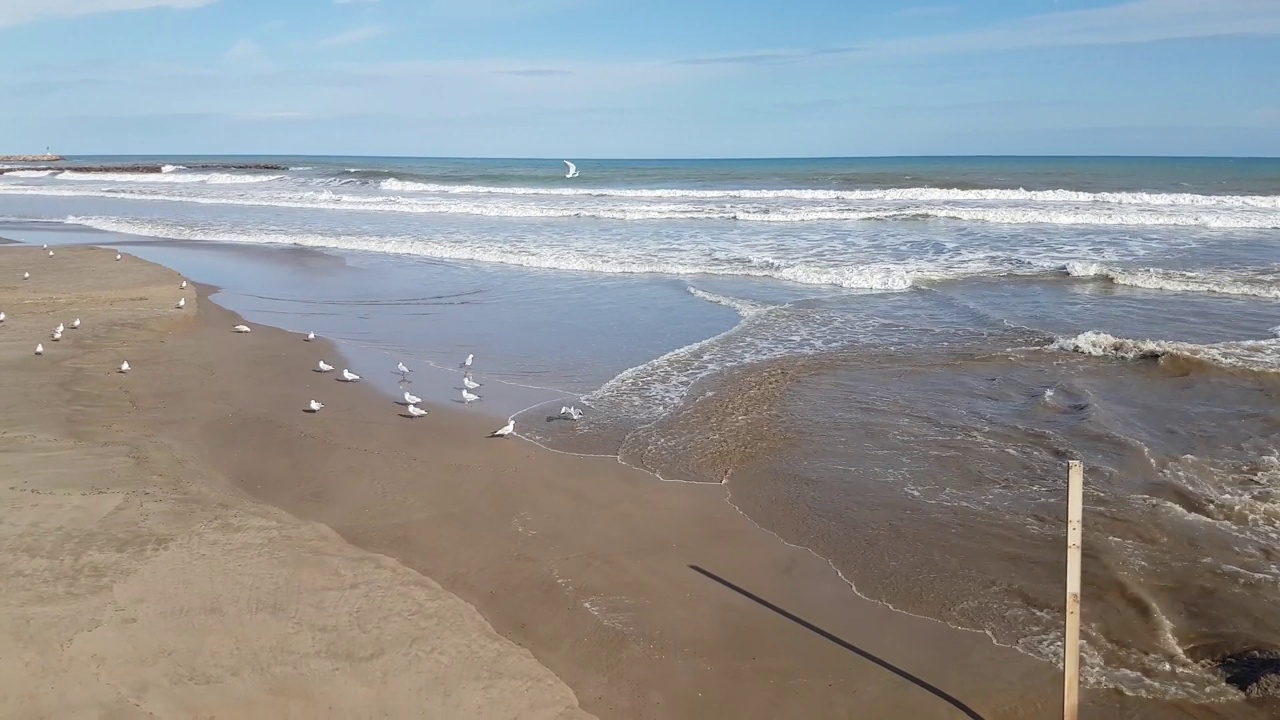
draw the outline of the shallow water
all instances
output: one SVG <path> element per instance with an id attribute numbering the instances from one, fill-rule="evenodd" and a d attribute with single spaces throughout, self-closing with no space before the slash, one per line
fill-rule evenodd
<path id="1" fill-rule="evenodd" d="M 32 241 L 109 243 L 223 288 L 217 299 L 250 319 L 336 339 L 353 368 L 395 397 L 405 388 L 433 402 L 459 401 L 462 357 L 474 352 L 482 399 L 470 409 L 500 419 L 516 413 L 521 435 L 557 450 L 615 455 L 671 481 L 728 482 L 732 501 L 757 523 L 820 554 L 869 598 L 973 630 L 1052 663 L 1060 653 L 1063 493 L 1067 458 L 1086 462 L 1086 680 L 1143 695 L 1209 700 L 1237 698 L 1210 666 L 1224 654 L 1280 647 L 1271 600 L 1280 582 L 1280 414 L 1280 161 L 1017 159 L 579 164 L 588 180 L 572 186 L 537 161 L 286 159 L 296 169 L 274 174 L 174 171 L 157 177 L 0 177 L 0 216 L 26 219 L 0 227 L 0 235 Z M 587 410 L 579 423 L 554 418 L 565 403 Z M 415 368 L 407 387 L 393 370 L 398 359 Z"/>

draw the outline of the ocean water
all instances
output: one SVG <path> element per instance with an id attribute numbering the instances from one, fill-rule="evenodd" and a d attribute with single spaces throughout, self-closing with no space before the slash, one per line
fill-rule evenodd
<path id="1" fill-rule="evenodd" d="M 1226 654 L 1280 648 L 1273 603 L 1280 576 L 1280 159 L 974 158 L 578 162 L 581 177 L 567 179 L 560 161 L 339 158 L 81 158 L 58 168 L 0 171 L 0 235 L 36 242 L 90 242 L 120 246 L 223 288 L 220 301 L 256 320 L 335 338 L 355 368 L 393 394 L 401 391 L 395 358 L 414 366 L 412 392 L 440 403 L 460 401 L 460 360 L 474 352 L 482 399 L 469 409 L 499 418 L 515 413 L 523 437 L 560 451 L 616 455 L 668 482 L 727 482 L 731 501 L 757 524 L 826 558 L 858 594 L 979 632 L 1051 663 L 1061 651 L 1065 460 L 1086 462 L 1085 677 L 1090 684 L 1142 695 L 1213 702 L 1239 698 L 1214 669 Z M 586 409 L 577 423 L 553 418 L 564 403 Z M 101 164 L 156 166 L 99 172 Z M 278 169 L 235 169 L 241 163 L 271 164 Z"/>

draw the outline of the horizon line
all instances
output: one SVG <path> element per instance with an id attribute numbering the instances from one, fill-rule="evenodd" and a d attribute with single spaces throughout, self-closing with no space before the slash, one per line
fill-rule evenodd
<path id="1" fill-rule="evenodd" d="M 1086 154 L 982 154 L 929 155 L 841 155 L 773 156 L 601 157 L 571 156 L 575 162 L 644 161 L 656 162 L 671 161 L 758 161 L 877 160 L 972 159 L 1169 159 L 1192 160 L 1280 160 L 1280 155 L 1212 155 Z M 65 161 L 77 158 L 134 158 L 149 157 L 162 158 L 185 157 L 279 157 L 395 159 L 432 160 L 506 160 L 564 162 L 564 158 L 556 156 L 483 156 L 338 154 L 281 153 L 108 153 L 104 154 L 61 154 Z"/>

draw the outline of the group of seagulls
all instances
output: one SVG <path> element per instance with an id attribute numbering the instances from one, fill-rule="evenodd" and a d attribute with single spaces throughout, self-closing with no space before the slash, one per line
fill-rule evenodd
<path id="1" fill-rule="evenodd" d="M 483 399 L 473 391 L 483 386 L 473 378 L 472 369 L 475 359 L 474 354 L 469 354 L 459 366 L 463 372 L 461 395 L 462 401 L 466 406 Z M 420 408 L 423 399 L 406 390 L 403 394 L 406 415 L 413 419 L 427 416 L 430 411 Z M 81 326 L 81 319 L 77 317 L 67 326 L 61 322 L 52 330 L 51 339 L 55 342 L 61 341 L 67 329 L 78 330 Z M 488 437 L 504 438 L 514 434 L 515 419 L 510 417 L 505 425 L 491 433 Z M 560 417 L 576 421 L 583 417 L 583 412 L 575 406 L 561 407 Z M 361 376 L 344 367 L 338 379 L 343 382 L 354 383 L 361 381 Z M 401 376 L 401 383 L 410 383 L 409 376 L 414 371 L 402 362 L 398 362 L 395 369 Z M 311 398 L 306 409 L 313 414 L 325 408 L 324 403 Z M 316 368 L 316 372 L 327 373 L 335 370 L 335 366 L 319 359 Z M 234 333 L 247 334 L 253 330 L 247 325 L 237 324 L 231 328 Z M 119 366 L 118 373 L 127 374 L 133 369 L 126 359 Z M 186 307 L 186 297 L 180 297 L 174 307 L 179 310 Z M 43 343 L 36 343 L 35 355 L 42 355 L 46 352 Z M 308 342 L 316 340 L 316 333 L 310 332 L 303 338 Z M 188 282 L 184 279 L 178 289 L 186 290 Z M 0 323 L 5 322 L 7 315 L 0 310 Z M 30 272 L 23 272 L 23 280 L 30 280 Z M 45 245 L 49 258 L 56 254 Z M 122 255 L 116 252 L 115 261 L 122 261 Z"/>

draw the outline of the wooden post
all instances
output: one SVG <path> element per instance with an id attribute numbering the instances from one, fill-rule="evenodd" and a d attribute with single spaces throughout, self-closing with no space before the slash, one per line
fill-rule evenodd
<path id="1" fill-rule="evenodd" d="M 1081 461 L 1069 461 L 1068 491 L 1066 609 L 1064 652 L 1064 720 L 1078 720 L 1080 639 L 1082 517 L 1083 469 Z"/>

